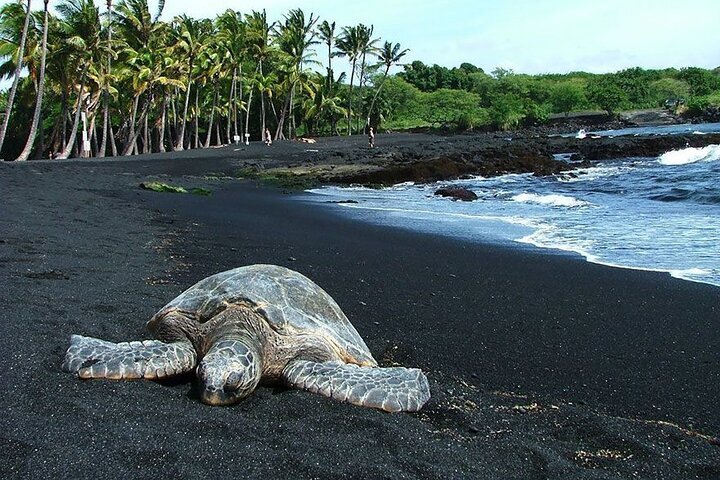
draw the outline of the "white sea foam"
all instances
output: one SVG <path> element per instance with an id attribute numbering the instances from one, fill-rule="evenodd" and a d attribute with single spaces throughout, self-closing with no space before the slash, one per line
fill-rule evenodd
<path id="1" fill-rule="evenodd" d="M 540 195 L 532 193 L 522 193 L 512 197 L 513 201 L 524 203 L 532 203 L 544 205 L 563 207 L 580 207 L 589 205 L 589 203 L 572 197 L 556 194 L 544 195 Z"/>
<path id="2" fill-rule="evenodd" d="M 706 133 L 705 132 L 697 131 L 698 130 L 694 131 L 693 130 L 692 134 L 697 135 L 706 135 Z"/>
<path id="3" fill-rule="evenodd" d="M 579 254 L 591 263 L 617 268 L 633 270 L 666 273 L 675 278 L 695 282 L 719 286 L 717 271 L 713 270 L 697 268 L 682 269 L 656 268 L 645 266 L 632 265 L 605 260 L 592 253 L 592 241 L 572 241 L 566 238 L 558 237 L 554 227 L 545 225 L 529 235 L 515 240 L 518 242 L 533 245 L 540 248 L 558 250 Z"/>
<path id="4" fill-rule="evenodd" d="M 679 150 L 675 150 L 662 154 L 659 158 L 659 163 L 666 165 L 682 165 L 699 162 L 700 161 L 713 161 L 720 160 L 720 145 L 710 145 L 701 148 L 695 147 L 690 147 Z"/>
<path id="5" fill-rule="evenodd" d="M 623 173 L 631 169 L 630 167 L 618 166 L 600 166 L 596 167 L 585 167 L 567 172 L 565 174 L 573 174 L 558 177 L 558 180 L 562 182 L 568 182 L 591 181 L 596 179 L 618 175 Z"/>

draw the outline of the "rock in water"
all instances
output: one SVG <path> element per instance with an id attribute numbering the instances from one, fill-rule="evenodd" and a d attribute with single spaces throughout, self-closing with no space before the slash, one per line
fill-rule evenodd
<path id="1" fill-rule="evenodd" d="M 462 187 L 442 187 L 435 192 L 436 196 L 450 197 L 455 200 L 470 201 L 477 200 L 478 198 L 476 194 L 472 191 Z"/>

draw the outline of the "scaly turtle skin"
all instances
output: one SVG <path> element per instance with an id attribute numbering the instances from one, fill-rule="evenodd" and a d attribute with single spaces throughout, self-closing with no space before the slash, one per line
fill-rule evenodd
<path id="1" fill-rule="evenodd" d="M 362 339 L 334 300 L 322 289 L 300 273 L 275 265 L 251 265 L 216 274 L 199 282 L 174 299 L 151 318 L 147 326 L 157 340 L 112 343 L 88 337 L 73 335 L 62 367 L 64 371 L 77 373 L 80 378 L 135 379 L 139 378 L 154 379 L 165 378 L 196 370 L 203 402 L 214 405 L 232 404 L 249 395 L 259 383 L 279 383 L 321 394 L 342 401 L 392 412 L 419 410 L 430 397 L 428 382 L 421 370 L 401 367 L 380 368 Z"/>

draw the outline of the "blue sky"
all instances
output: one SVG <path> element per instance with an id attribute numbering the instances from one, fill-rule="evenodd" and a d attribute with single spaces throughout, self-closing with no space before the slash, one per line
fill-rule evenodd
<path id="1" fill-rule="evenodd" d="M 211 17 L 229 7 L 245 12 L 266 9 L 270 20 L 280 19 L 290 8 L 301 8 L 307 13 L 312 12 L 341 26 L 362 23 L 374 25 L 376 35 L 411 50 L 405 59 L 452 67 L 464 62 L 472 63 L 488 72 L 497 67 L 509 68 L 519 73 L 562 73 L 577 70 L 601 73 L 637 66 L 651 68 L 697 66 L 708 68 L 720 67 L 720 2 L 716 0 L 623 0 L 570 1 L 566 0 L 478 0 L 474 1 L 366 0 L 359 1 L 323 0 L 300 2 L 289 0 L 244 1 L 233 3 L 223 0 L 166 0 L 164 19 L 183 12 L 194 17 Z"/>
<path id="2" fill-rule="evenodd" d="M 244 12 L 266 9 L 270 21 L 280 20 L 290 8 L 300 8 L 343 26 L 361 23 L 374 25 L 376 36 L 411 49 L 404 59 L 408 63 L 414 60 L 451 67 L 467 61 L 490 72 L 498 66 L 520 73 L 562 73 L 579 70 L 597 73 L 614 71 L 636 66 L 651 68 L 697 66 L 708 68 L 720 67 L 720 0 L 597 0 L 593 2 L 574 0 L 478 0 L 474 1 L 372 0 L 320 0 L 300 2 L 292 0 L 166 0 L 163 20 L 182 13 L 196 18 L 213 17 L 229 7 Z M 33 0 L 33 8 L 42 8 L 42 0 Z M 94 0 L 104 12 L 105 0 Z M 157 0 L 149 0 L 152 9 L 156 8 Z M 324 54 L 319 51 L 318 60 L 324 60 Z M 342 69 L 342 59 L 336 65 Z"/>

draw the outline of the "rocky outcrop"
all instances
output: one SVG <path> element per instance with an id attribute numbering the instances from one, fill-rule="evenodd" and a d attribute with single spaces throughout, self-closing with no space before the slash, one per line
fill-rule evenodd
<path id="1" fill-rule="evenodd" d="M 620 113 L 621 120 L 625 121 L 628 125 L 635 126 L 641 126 L 664 125 L 680 123 L 679 119 L 669 111 L 665 109 L 647 109 L 643 110 L 637 110 Z"/>
<path id="2" fill-rule="evenodd" d="M 435 191 L 434 195 L 439 196 L 446 197 L 450 197 L 454 200 L 469 201 L 473 201 L 478 199 L 478 196 L 472 191 L 468 189 L 460 187 L 444 187 Z"/>
<path id="3" fill-rule="evenodd" d="M 388 135 L 377 149 L 365 148 L 364 139 L 332 137 L 319 140 L 318 149 L 304 150 L 283 158 L 292 158 L 291 162 L 272 159 L 263 160 L 262 167 L 252 164 L 259 177 L 284 175 L 297 183 L 298 177 L 304 181 L 327 184 L 360 184 L 373 187 L 387 186 L 405 182 L 425 183 L 438 182 L 472 176 L 491 177 L 511 173 L 531 173 L 537 176 L 555 175 L 581 167 L 591 166 L 593 161 L 632 157 L 656 157 L 668 151 L 688 147 L 700 147 L 712 144 L 720 144 L 720 134 L 695 135 L 689 134 L 664 136 L 660 135 L 574 138 L 574 135 L 546 135 L 532 131 L 483 134 L 469 134 L 446 136 L 399 134 Z M 553 156 L 563 152 L 570 161 L 558 160 Z M 278 148 L 293 145 L 278 143 Z M 299 188 L 308 188 L 303 184 Z"/>

